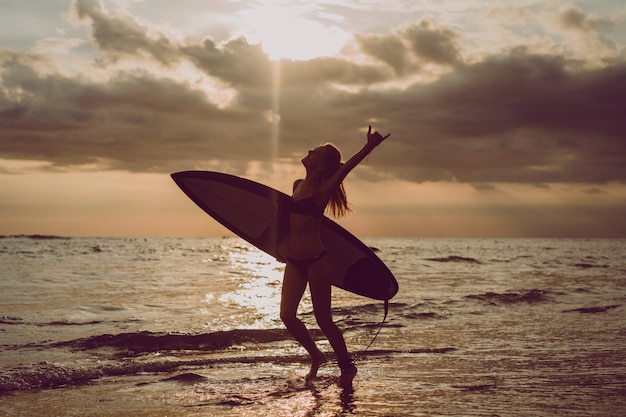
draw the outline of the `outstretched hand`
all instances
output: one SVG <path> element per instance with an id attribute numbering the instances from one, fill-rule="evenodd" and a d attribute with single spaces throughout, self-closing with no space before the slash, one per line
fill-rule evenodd
<path id="1" fill-rule="evenodd" d="M 371 131 L 372 129 L 370 124 L 369 127 L 367 135 L 368 145 L 372 147 L 373 148 L 377 146 L 390 136 L 390 133 L 383 137 L 377 130 L 373 134 Z"/>

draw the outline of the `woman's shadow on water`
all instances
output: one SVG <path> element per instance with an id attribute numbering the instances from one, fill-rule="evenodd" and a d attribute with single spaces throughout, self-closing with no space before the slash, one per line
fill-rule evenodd
<path id="1" fill-rule="evenodd" d="M 328 402 L 333 400 L 332 391 L 338 392 L 339 405 L 340 409 L 333 415 L 336 417 L 341 417 L 349 415 L 354 415 L 356 412 L 356 406 L 355 402 L 354 389 L 352 382 L 345 384 L 339 384 L 336 378 L 330 378 L 327 380 L 317 381 L 305 384 L 308 389 L 315 400 L 312 407 L 304 416 L 313 417 L 319 415 L 321 411 L 329 406 Z"/>
<path id="2" fill-rule="evenodd" d="M 248 387 L 239 386 L 238 394 L 230 394 L 225 397 L 219 394 L 213 398 L 207 398 L 199 404 L 187 404 L 186 407 L 210 406 L 220 405 L 234 407 L 243 407 L 256 404 L 272 405 L 273 400 L 288 400 L 290 404 L 300 408 L 299 412 L 305 411 L 304 416 L 311 417 L 317 416 L 323 413 L 337 417 L 352 415 L 356 413 L 355 392 L 352 382 L 345 384 L 339 384 L 338 378 L 330 376 L 317 377 L 314 381 L 303 383 L 301 377 L 294 378 L 288 377 L 281 384 L 273 378 L 262 378 L 250 380 L 246 380 Z M 194 373 L 185 373 L 162 379 L 157 382 L 166 383 L 177 383 L 197 388 L 209 383 L 210 387 L 210 378 Z M 273 389 L 267 390 L 267 383 L 271 383 Z M 224 390 L 219 393 L 224 395 Z M 203 393 L 201 389 L 198 393 Z"/>

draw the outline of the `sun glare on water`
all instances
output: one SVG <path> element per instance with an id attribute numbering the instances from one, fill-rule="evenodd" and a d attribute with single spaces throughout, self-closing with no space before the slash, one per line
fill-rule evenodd
<path id="1" fill-rule="evenodd" d="M 306 60 L 324 56 L 332 56 L 338 53 L 349 37 L 348 33 L 334 26 L 328 26 L 319 21 L 305 16 L 306 10 L 301 6 L 294 6 L 284 3 L 280 5 L 261 5 L 242 13 L 247 31 L 245 35 L 250 43 L 260 43 L 264 51 L 269 55 L 270 59 L 277 61 L 282 59 L 297 60 Z"/>
<path id="2" fill-rule="evenodd" d="M 240 281 L 237 289 L 222 295 L 218 300 L 223 303 L 237 306 L 247 309 L 251 322 L 244 326 L 250 328 L 263 328 L 273 324 L 279 318 L 280 290 L 284 267 L 271 256 L 260 251 L 243 244 L 233 247 L 230 256 L 230 271 L 233 271 L 233 279 Z"/>

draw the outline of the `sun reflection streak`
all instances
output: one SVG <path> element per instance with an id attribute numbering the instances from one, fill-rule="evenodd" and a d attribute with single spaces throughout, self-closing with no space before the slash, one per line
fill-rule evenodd
<path id="1" fill-rule="evenodd" d="M 227 304 L 233 304 L 247 311 L 247 323 L 238 323 L 238 327 L 258 329 L 272 327 L 276 324 L 279 316 L 279 311 L 281 283 L 284 266 L 269 255 L 251 247 L 241 247 L 237 250 L 231 250 L 230 257 L 231 270 L 244 277 L 237 276 L 237 279 L 241 279 L 241 283 L 236 290 L 226 293 L 219 297 L 218 301 Z"/>

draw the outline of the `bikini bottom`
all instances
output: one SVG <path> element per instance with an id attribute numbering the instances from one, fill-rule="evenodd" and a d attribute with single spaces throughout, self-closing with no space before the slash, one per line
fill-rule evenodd
<path id="1" fill-rule="evenodd" d="M 327 254 L 326 250 L 322 250 L 321 252 L 314 256 L 309 258 L 301 259 L 297 259 L 289 257 L 286 257 L 286 262 L 293 266 L 303 277 L 308 278 L 308 271 L 309 267 Z"/>

